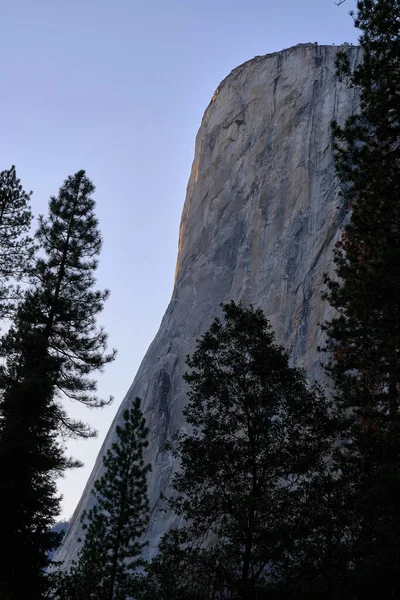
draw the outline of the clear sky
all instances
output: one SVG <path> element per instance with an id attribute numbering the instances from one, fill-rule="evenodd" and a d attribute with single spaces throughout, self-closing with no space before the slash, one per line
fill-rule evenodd
<path id="1" fill-rule="evenodd" d="M 234 68 L 252 57 L 281 50 L 301 42 L 335 43 L 356 42 L 357 32 L 348 13 L 355 5 L 355 0 L 348 0 L 338 8 L 332 0 L 104 0 L 0 0 L 0 66 L 1 82 L 0 105 L 0 171 L 14 164 L 26 190 L 34 190 L 32 202 L 35 215 L 46 211 L 49 196 L 56 193 L 65 177 L 83 168 L 96 185 L 97 210 L 104 241 L 98 276 L 99 287 L 111 288 L 112 295 L 100 320 L 110 334 L 110 344 L 119 350 L 118 358 L 99 379 L 100 394 L 115 396 L 114 405 L 100 411 L 72 409 L 100 430 L 97 440 L 70 443 L 70 451 L 85 462 L 85 467 L 66 476 L 59 485 L 64 498 L 62 517 L 69 517 L 74 510 L 110 424 L 158 327 L 171 295 L 176 258 L 179 222 L 193 155 L 195 137 L 204 111 L 220 81 Z"/>

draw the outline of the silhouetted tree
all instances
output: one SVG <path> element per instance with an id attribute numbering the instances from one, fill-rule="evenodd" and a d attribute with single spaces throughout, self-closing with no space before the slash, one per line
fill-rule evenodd
<path id="1" fill-rule="evenodd" d="M 15 168 L 13 165 L 10 169 L 0 172 L 0 318 L 10 316 L 20 295 L 20 291 L 16 284 L 22 277 L 27 276 L 31 268 L 34 251 L 34 245 L 29 233 L 32 217 L 30 206 L 30 199 L 32 192 L 28 193 L 23 189 L 20 179 L 17 177 Z"/>
<path id="2" fill-rule="evenodd" d="M 399 409 L 400 377 L 400 71 L 400 4 L 398 0 L 363 0 L 358 2 L 354 25 L 361 30 L 360 45 L 363 52 L 363 61 L 352 73 L 346 52 L 339 56 L 339 70 L 342 77 L 359 90 L 361 99 L 360 112 L 348 119 L 344 127 L 334 126 L 337 171 L 343 187 L 342 198 L 351 215 L 334 255 L 337 279 L 328 282 L 328 299 L 337 312 L 326 328 L 328 339 L 327 350 L 333 354 L 328 368 L 336 387 L 337 401 L 347 408 L 352 418 L 352 425 L 347 433 L 348 444 L 343 448 L 341 470 L 348 482 L 346 504 L 355 525 L 348 567 L 353 576 L 353 589 L 348 591 L 349 597 L 360 598 L 367 594 L 385 598 L 398 597 L 400 590 L 397 573 L 400 556 L 400 432 Z"/>
<path id="3" fill-rule="evenodd" d="M 105 471 L 103 476 L 95 482 L 93 493 L 97 503 L 82 519 L 86 533 L 85 539 L 76 564 L 72 568 L 69 574 L 61 577 L 63 598 L 78 598 L 82 600 L 93 598 L 100 600 L 124 600 L 131 596 L 136 578 L 134 574 L 136 567 L 141 563 L 140 554 L 146 543 L 141 539 L 147 527 L 149 518 L 149 508 L 146 477 L 151 468 L 144 463 L 143 452 L 148 444 L 145 420 L 140 409 L 140 401 L 137 397 L 130 408 L 123 412 L 123 425 L 116 428 L 117 440 L 107 452 L 103 459 Z"/>
<path id="4" fill-rule="evenodd" d="M 135 583 L 135 600 L 152 600 L 156 598 L 163 600 L 209 600 L 223 597 L 225 582 L 219 575 L 216 565 L 217 558 L 210 549 L 205 549 L 192 544 L 186 529 L 173 529 L 162 538 L 157 554 L 154 559 L 144 565 L 145 569 L 143 574 L 137 577 Z"/>
<path id="5" fill-rule="evenodd" d="M 10 329 L 2 340 L 0 349 L 4 360 L 0 373 L 0 513 L 8 517 L 3 519 L 0 538 L 3 559 L 0 563 L 0 588 L 14 600 L 19 600 L 27 588 L 32 600 L 41 597 L 45 584 L 44 570 L 49 560 L 49 552 L 56 546 L 58 535 L 49 531 L 59 510 L 59 498 L 56 493 L 56 479 L 69 467 L 78 466 L 77 462 L 67 458 L 59 438 L 60 433 L 86 437 L 94 433 L 87 425 L 70 419 L 60 399 L 66 396 L 90 406 L 102 406 L 105 402 L 95 397 L 96 383 L 88 376 L 114 359 L 114 353 L 106 354 L 106 334 L 96 326 L 96 316 L 102 309 L 109 292 L 94 291 L 94 275 L 101 246 L 101 237 L 94 214 L 93 185 L 82 170 L 64 182 L 57 198 L 51 197 L 48 220 L 41 216 L 36 238 L 42 250 L 32 270 L 31 287 L 25 292 Z"/>
<path id="6" fill-rule="evenodd" d="M 185 533 L 187 541 L 181 548 L 193 553 L 195 548 L 201 549 L 204 544 L 209 550 L 208 571 L 213 583 L 212 598 L 257 598 L 280 578 L 282 570 L 305 532 L 307 518 L 310 483 L 325 469 L 324 458 L 330 448 L 335 419 L 329 415 L 331 405 L 317 386 L 308 387 L 303 370 L 288 366 L 289 354 L 276 343 L 268 321 L 260 309 L 249 308 L 233 303 L 222 305 L 224 320 L 215 319 L 210 328 L 198 341 L 197 349 L 186 361 L 191 370 L 183 377 L 189 385 L 189 402 L 183 413 L 192 431 L 177 433 L 171 447 L 181 466 L 173 481 L 174 494 L 169 502 L 172 509 L 188 523 Z M 177 575 L 183 599 L 192 583 Z M 160 587 L 160 598 L 175 598 Z M 168 555 L 158 557 L 158 564 L 167 564 L 169 559 Z M 202 563 L 207 557 L 201 552 L 193 555 Z M 166 538 L 165 553 L 172 547 Z M 154 585 L 154 569 L 149 570 Z M 179 556 L 175 545 L 174 556 Z"/>

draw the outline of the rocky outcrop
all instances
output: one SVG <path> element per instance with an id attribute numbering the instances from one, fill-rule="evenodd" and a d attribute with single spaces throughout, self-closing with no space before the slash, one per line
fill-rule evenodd
<path id="1" fill-rule="evenodd" d="M 356 93 L 337 80 L 334 66 L 337 47 L 303 44 L 280 52 L 252 59 L 234 70 L 219 86 L 206 110 L 196 139 L 195 154 L 182 216 L 174 291 L 157 335 L 148 350 L 105 440 L 57 559 L 70 561 L 77 549 L 80 515 L 92 502 L 91 487 L 102 471 L 102 455 L 114 440 L 116 426 L 124 409 L 135 396 L 141 396 L 150 434 L 147 459 L 154 465 L 149 484 L 152 514 L 149 530 L 149 553 L 153 553 L 161 535 L 171 526 L 174 517 L 159 512 L 159 493 L 167 488 L 174 468 L 170 455 L 164 451 L 164 443 L 177 429 L 185 426 L 181 413 L 187 399 L 182 375 L 185 370 L 185 356 L 194 349 L 195 341 L 219 312 L 219 303 L 235 299 L 262 307 L 271 321 L 279 340 L 292 350 L 292 360 L 306 369 L 311 380 L 321 378 L 320 358 L 316 350 L 321 338 L 320 324 L 326 317 L 330 308 L 320 299 L 324 272 L 332 271 L 332 248 L 338 237 L 342 217 L 338 206 L 338 185 L 332 162 L 330 123 L 333 118 L 340 122 L 358 107 Z M 352 64 L 360 60 L 359 48 L 347 47 Z"/>

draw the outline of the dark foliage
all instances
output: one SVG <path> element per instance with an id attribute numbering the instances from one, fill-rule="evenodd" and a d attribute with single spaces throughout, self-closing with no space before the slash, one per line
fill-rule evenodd
<path id="1" fill-rule="evenodd" d="M 261 310 L 232 303 L 223 305 L 224 323 L 217 318 L 198 342 L 197 350 L 186 361 L 191 370 L 184 377 L 189 386 L 189 402 L 183 413 L 192 431 L 177 433 L 172 446 L 173 454 L 179 459 L 181 468 L 173 482 L 175 493 L 169 502 L 171 508 L 189 524 L 181 534 L 186 541 L 179 546 L 176 537 L 166 537 L 160 555 L 150 568 L 150 579 L 154 585 L 155 569 L 164 574 L 173 548 L 172 559 L 189 563 L 194 559 L 198 573 L 209 573 L 202 577 L 207 589 L 196 588 L 195 598 L 256 598 L 275 587 L 287 571 L 287 566 L 304 536 L 309 535 L 308 505 L 313 482 L 325 471 L 324 459 L 330 448 L 335 425 L 332 406 L 317 386 L 309 388 L 303 371 L 288 366 L 289 354 L 276 344 L 268 321 Z M 168 576 L 175 577 L 182 598 L 190 597 L 189 586 L 198 584 L 187 577 L 188 567 L 180 567 Z M 158 592 L 162 598 L 175 598 L 166 590 L 160 580 Z M 174 584 L 171 580 L 168 585 L 171 590 Z"/>
<path id="2" fill-rule="evenodd" d="M 142 562 L 140 556 L 146 543 L 141 540 L 147 527 L 149 518 L 149 508 L 146 477 L 151 465 L 145 465 L 143 455 L 144 450 L 148 444 L 145 421 L 140 409 L 140 401 L 137 397 L 130 408 L 123 413 L 123 425 L 116 428 L 117 440 L 107 452 L 103 460 L 105 471 L 103 476 L 96 481 L 93 492 L 97 503 L 82 520 L 86 535 L 77 563 L 68 574 L 60 574 L 58 582 L 58 594 L 62 600 L 87 600 L 93 598 L 97 600 L 126 600 L 133 592 L 136 586 L 135 570 Z"/>
<path id="3" fill-rule="evenodd" d="M 326 350 L 333 354 L 328 368 L 336 387 L 337 401 L 349 409 L 350 425 L 347 435 L 348 442 L 342 453 L 341 470 L 348 485 L 343 490 L 342 510 L 353 519 L 353 533 L 348 543 L 347 598 L 369 597 L 392 598 L 400 595 L 397 572 L 400 558 L 400 432 L 399 408 L 400 374 L 400 3 L 396 0 L 364 0 L 357 3 L 355 24 L 361 31 L 360 44 L 363 51 L 363 63 L 352 72 L 345 53 L 339 56 L 339 73 L 361 92 L 361 111 L 350 118 L 342 129 L 335 124 L 336 154 L 336 168 L 343 186 L 343 200 L 351 211 L 351 218 L 336 249 L 334 259 L 338 280 L 328 282 L 328 300 L 338 313 L 327 325 L 328 342 Z"/>
<path id="4" fill-rule="evenodd" d="M 35 247 L 29 233 L 32 217 L 30 206 L 30 198 L 32 193 L 27 193 L 23 188 L 21 182 L 17 177 L 15 168 L 13 165 L 10 169 L 0 172 L 0 318 L 10 317 L 15 309 L 15 304 L 22 291 L 17 287 L 17 283 L 30 272 Z"/>
<path id="5" fill-rule="evenodd" d="M 93 394 L 96 384 L 87 376 L 114 358 L 105 352 L 106 335 L 96 327 L 96 316 L 101 310 L 108 293 L 93 291 L 96 257 L 101 247 L 101 238 L 94 215 L 93 185 L 82 170 L 66 180 L 57 197 L 50 200 L 48 220 L 41 217 L 36 237 L 41 246 L 41 254 L 31 272 L 31 287 L 26 291 L 7 334 L 2 338 L 0 350 L 4 360 L 0 373 L 0 467 L 1 471 L 0 510 L 7 518 L 3 519 L 0 537 L 3 559 L 0 563 L 0 585 L 12 600 L 19 600 L 27 587 L 30 599 L 40 598 L 46 585 L 44 573 L 51 552 L 57 545 L 60 536 L 50 530 L 59 511 L 60 500 L 56 492 L 56 479 L 69 467 L 78 466 L 77 462 L 67 458 L 59 438 L 60 432 L 86 436 L 92 433 L 87 426 L 70 419 L 61 403 L 61 393 L 92 406 L 103 404 Z"/>

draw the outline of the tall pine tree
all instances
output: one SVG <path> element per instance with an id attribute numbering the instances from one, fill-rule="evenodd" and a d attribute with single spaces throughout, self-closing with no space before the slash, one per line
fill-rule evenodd
<path id="1" fill-rule="evenodd" d="M 348 597 L 362 598 L 368 593 L 384 599 L 400 595 L 397 573 L 400 556 L 400 443 L 399 399 L 400 387 L 400 4 L 398 0 L 359 0 L 355 16 L 355 26 L 361 30 L 360 44 L 363 52 L 363 63 L 352 72 L 345 52 L 339 58 L 339 72 L 360 91 L 361 104 L 359 113 L 349 118 L 344 127 L 334 126 L 337 171 L 343 187 L 343 201 L 351 213 L 350 222 L 345 229 L 334 255 L 337 279 L 328 283 L 327 297 L 338 313 L 326 326 L 328 337 L 327 350 L 333 353 L 328 369 L 335 383 L 337 400 L 350 409 L 351 425 L 346 437 L 350 440 L 342 454 L 342 474 L 348 481 L 346 501 L 355 525 L 348 571 L 353 575 L 353 589 Z"/>
<path id="2" fill-rule="evenodd" d="M 0 374 L 0 511 L 3 516 L 0 539 L 3 559 L 0 563 L 0 588 L 4 596 L 14 600 L 25 598 L 25 588 L 29 588 L 29 597 L 35 600 L 41 597 L 46 584 L 44 570 L 48 562 L 48 552 L 56 546 L 57 536 L 48 531 L 59 511 L 59 499 L 56 493 L 56 477 L 77 463 L 65 457 L 59 434 L 90 436 L 94 432 L 83 423 L 70 419 L 61 399 L 66 396 L 90 406 L 101 406 L 105 403 L 95 396 L 96 385 L 89 375 L 114 359 L 114 353 L 106 354 L 107 335 L 96 324 L 96 316 L 102 309 L 109 292 L 94 291 L 94 275 L 101 246 L 101 238 L 94 213 L 93 184 L 81 170 L 65 181 L 57 197 L 50 198 L 48 219 L 41 217 L 36 237 L 41 246 L 41 253 L 32 270 L 31 287 L 25 294 L 9 331 L 2 339 L 1 350 L 4 361 Z"/>
<path id="3" fill-rule="evenodd" d="M 20 295 L 20 291 L 16 284 L 30 272 L 34 251 L 34 245 L 29 233 L 32 217 L 30 206 L 30 198 L 32 193 L 27 193 L 23 188 L 20 180 L 17 176 L 15 166 L 0 172 L 0 319 L 11 315 L 15 307 L 15 303 Z"/>
<path id="4" fill-rule="evenodd" d="M 400 106 L 399 100 L 400 88 L 399 56 L 400 48 L 400 3 L 396 0 L 367 0 L 358 3 L 355 25 L 363 31 L 359 41 L 363 51 L 363 63 L 351 74 L 346 54 L 340 55 L 339 69 L 342 77 L 347 77 L 352 85 L 359 89 L 361 97 L 361 111 L 349 118 L 343 129 L 334 124 L 337 171 L 343 186 L 343 201 L 352 212 L 351 219 L 336 249 L 334 259 L 339 281 L 329 281 L 329 301 L 340 313 L 326 327 L 335 359 L 330 370 L 338 389 L 343 390 L 351 405 L 367 407 L 385 406 L 393 416 L 398 413 L 398 395 L 400 332 L 400 204 L 399 200 L 400 182 L 399 172 Z"/>
<path id="5" fill-rule="evenodd" d="M 140 555 L 145 543 L 140 539 L 146 530 L 149 518 L 149 508 L 146 477 L 151 468 L 144 463 L 143 453 L 148 444 L 145 420 L 140 409 L 140 399 L 136 398 L 130 409 L 123 412 L 123 424 L 116 429 L 117 440 L 107 452 L 103 459 L 105 471 L 103 476 L 95 482 L 93 493 L 95 498 L 95 505 L 82 519 L 86 535 L 76 564 L 67 576 L 61 576 L 59 594 L 63 600 L 88 600 L 92 598 L 99 600 L 125 600 L 132 595 L 135 579 L 134 571 L 140 562 Z"/>

